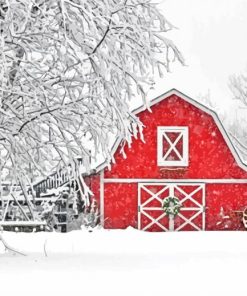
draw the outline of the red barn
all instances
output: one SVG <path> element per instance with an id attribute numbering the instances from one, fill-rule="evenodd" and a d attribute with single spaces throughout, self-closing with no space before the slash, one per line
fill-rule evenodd
<path id="1" fill-rule="evenodd" d="M 145 126 L 144 133 L 144 142 L 140 139 L 135 139 L 131 147 L 126 149 L 126 160 L 119 152 L 119 141 L 115 144 L 114 148 L 116 164 L 112 166 L 111 170 L 101 169 L 99 184 L 94 184 L 96 197 L 100 206 L 101 220 L 104 228 L 119 228 L 123 229 L 130 226 L 146 231 L 179 231 L 202 230 L 236 230 L 244 229 L 241 218 L 236 212 L 247 208 L 247 168 L 242 162 L 230 139 L 215 112 L 181 93 L 175 89 L 151 101 L 151 112 L 142 107 L 135 111 Z"/>

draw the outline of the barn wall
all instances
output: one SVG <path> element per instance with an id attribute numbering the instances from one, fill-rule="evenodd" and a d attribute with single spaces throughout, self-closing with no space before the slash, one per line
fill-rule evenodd
<path id="1" fill-rule="evenodd" d="M 243 210 L 247 205 L 247 184 L 206 184 L 206 230 L 245 230 L 241 221 L 242 216 L 234 212 L 235 211 Z M 124 229 L 130 226 L 137 228 L 138 203 L 137 196 L 137 184 L 131 184 L 111 183 L 109 184 L 105 184 L 104 197 L 105 195 L 105 228 L 112 229 Z M 191 230 L 186 228 L 184 229 Z"/>
<path id="2" fill-rule="evenodd" d="M 105 184 L 104 195 L 105 196 L 104 201 L 105 205 L 104 212 L 104 219 L 105 217 L 104 226 L 106 228 L 114 228 L 123 229 L 129 227 L 127 226 L 137 227 L 137 209 L 138 205 L 137 198 L 137 184 L 118 184 Z"/>
<path id="3" fill-rule="evenodd" d="M 243 224 L 241 222 L 241 215 L 239 215 L 234 211 L 244 210 L 245 207 L 247 207 L 247 184 L 207 184 L 206 187 L 206 230 L 244 230 Z"/>
<path id="4" fill-rule="evenodd" d="M 98 209 L 100 209 L 100 176 L 99 174 L 95 174 L 85 178 L 85 182 L 92 192 L 94 194 L 93 197 L 95 200 L 97 204 Z"/>
<path id="5" fill-rule="evenodd" d="M 145 126 L 144 132 L 145 144 L 139 139 L 134 139 L 131 148 L 124 148 L 128 159 L 124 159 L 118 150 L 115 155 L 116 163 L 112 167 L 111 171 L 105 169 L 105 178 L 154 179 L 162 179 L 162 181 L 172 179 L 194 179 L 247 179 L 247 172 L 239 167 L 233 155 L 215 122 L 212 116 L 192 105 L 175 95 L 173 95 L 153 106 L 152 113 L 145 111 L 141 112 L 138 116 Z M 206 230 L 242 230 L 241 216 L 237 215 L 234 211 L 244 209 L 247 204 L 247 184 L 206 184 Z M 137 197 L 137 183 L 106 183 L 104 191 L 104 208 L 105 228 L 125 228 L 129 226 L 137 227 L 138 204 Z M 189 166 L 184 168 L 180 167 L 175 168 L 157 166 L 157 126 L 188 126 L 189 130 Z"/>
<path id="6" fill-rule="evenodd" d="M 118 150 L 115 156 L 116 164 L 112 166 L 112 171 L 106 170 L 105 175 L 106 178 L 158 178 L 169 179 L 199 179 L 206 178 L 210 179 L 233 178 L 247 178 L 247 173 L 239 167 L 216 124 L 211 116 L 180 98 L 175 95 L 171 96 L 152 107 L 152 113 L 145 111 L 141 112 L 138 116 L 145 126 L 144 132 L 145 144 L 140 139 L 134 140 L 131 148 L 126 148 L 127 159 L 124 159 Z M 157 126 L 189 126 L 189 166 L 185 168 L 179 168 L 171 170 L 169 167 L 157 167 Z"/>

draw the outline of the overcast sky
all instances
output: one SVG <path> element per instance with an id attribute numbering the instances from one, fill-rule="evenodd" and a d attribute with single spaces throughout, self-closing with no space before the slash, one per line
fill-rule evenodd
<path id="1" fill-rule="evenodd" d="M 165 78 L 158 82 L 154 90 L 150 95 L 152 97 L 157 96 L 172 88 L 175 88 L 196 99 L 200 94 L 205 95 L 209 92 L 212 100 L 219 106 L 226 110 L 231 117 L 234 113 L 231 108 L 233 103 L 232 96 L 228 86 L 228 80 L 230 75 L 240 72 L 247 68 L 247 0 L 161 0 L 160 9 L 164 14 L 178 29 L 169 33 L 169 38 L 175 41 L 179 48 L 183 53 L 186 60 L 187 67 L 182 67 L 179 65 L 172 65 L 172 74 L 167 74 Z"/>

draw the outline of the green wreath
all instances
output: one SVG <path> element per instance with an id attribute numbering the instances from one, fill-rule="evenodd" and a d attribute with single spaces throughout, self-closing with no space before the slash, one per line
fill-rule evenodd
<path id="1" fill-rule="evenodd" d="M 176 197 L 170 196 L 166 198 L 163 201 L 162 207 L 166 215 L 171 215 L 175 216 L 179 213 L 180 209 L 182 206 L 179 199 Z"/>

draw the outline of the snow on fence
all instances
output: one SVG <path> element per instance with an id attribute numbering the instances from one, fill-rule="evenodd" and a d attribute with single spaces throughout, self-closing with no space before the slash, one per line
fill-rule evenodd
<path id="1" fill-rule="evenodd" d="M 67 231 L 68 223 L 77 218 L 80 212 L 83 208 L 83 201 L 78 206 L 77 193 L 78 181 L 74 182 L 67 169 L 62 169 L 59 171 L 54 173 L 33 185 L 33 191 L 30 187 L 26 189 L 28 196 L 28 200 L 19 185 L 12 185 L 7 182 L 2 184 L 0 204 L 0 229 L 20 231 L 49 230 L 56 229 L 63 232 Z M 82 165 L 82 159 L 78 159 L 78 164 Z"/>

